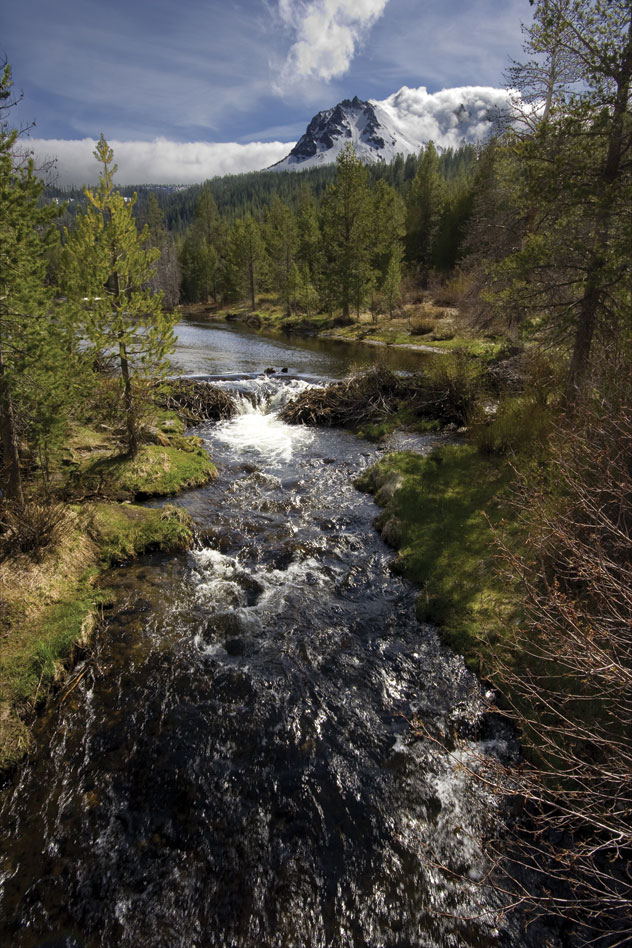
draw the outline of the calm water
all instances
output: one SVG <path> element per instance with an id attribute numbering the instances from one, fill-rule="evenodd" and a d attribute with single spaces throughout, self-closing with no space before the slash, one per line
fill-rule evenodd
<path id="1" fill-rule="evenodd" d="M 497 801 L 467 773 L 486 754 L 504 748 L 504 737 L 486 722 L 479 683 L 414 615 L 414 590 L 390 572 L 391 554 L 373 528 L 375 503 L 353 488 L 353 479 L 380 451 L 342 431 L 289 427 L 278 419 L 278 409 L 308 382 L 260 378 L 225 385 L 238 393 L 239 414 L 230 421 L 197 428 L 221 471 L 218 482 L 179 498 L 198 522 L 198 543 L 188 555 L 150 557 L 110 573 L 113 601 L 77 688 L 54 702 L 35 727 L 37 751 L 0 798 L 4 840 L 0 848 L 0 944 L 20 948 L 145 948 L 481 948 L 525 945 L 522 936 L 497 916 L 494 896 L 479 884 L 486 868 L 478 840 L 494 823 Z M 326 352 L 256 337 L 250 352 L 245 332 L 185 325 L 175 359 L 191 373 L 255 372 L 265 362 L 309 376 L 343 374 L 345 364 Z M 407 722 L 416 715 L 439 744 L 418 736 Z M 424 452 L 434 444 L 430 436 L 414 444 Z"/>
<path id="2" fill-rule="evenodd" d="M 341 378 L 354 366 L 365 367 L 378 363 L 393 369 L 412 371 L 419 370 L 428 358 L 428 354 L 374 346 L 286 334 L 277 334 L 261 330 L 256 332 L 240 323 L 185 318 L 176 327 L 177 347 L 172 359 L 175 372 L 191 375 L 258 374 L 271 367 L 277 370 L 286 367 L 290 374 L 307 375 L 330 378 Z"/>

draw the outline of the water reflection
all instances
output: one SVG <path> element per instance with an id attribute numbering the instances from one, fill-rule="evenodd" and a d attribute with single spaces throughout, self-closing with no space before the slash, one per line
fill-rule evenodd
<path id="1" fill-rule="evenodd" d="M 329 378 L 341 378 L 354 366 L 384 365 L 394 370 L 417 371 L 430 356 L 426 353 L 331 340 L 291 334 L 277 334 L 263 330 L 254 330 L 240 323 L 197 319 L 185 316 L 176 327 L 177 345 L 171 360 L 175 372 L 189 375 L 250 374 L 263 372 L 268 366 L 278 370 L 286 366 L 290 374 L 323 376 Z"/>

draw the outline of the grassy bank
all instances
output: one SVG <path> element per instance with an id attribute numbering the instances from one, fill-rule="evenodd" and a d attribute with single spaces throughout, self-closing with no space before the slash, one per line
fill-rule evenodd
<path id="1" fill-rule="evenodd" d="M 514 542 L 520 542 L 519 530 L 508 511 L 507 494 L 512 478 L 510 467 L 502 459 L 484 457 L 471 445 L 453 445 L 440 448 L 427 457 L 409 453 L 390 454 L 359 479 L 358 487 L 374 494 L 383 510 L 377 524 L 386 540 L 398 550 L 395 568 L 421 587 L 417 602 L 419 619 L 438 625 L 447 643 L 464 656 L 469 665 L 485 674 L 488 651 L 509 648 L 512 630 L 519 617 L 520 601 L 519 591 L 497 577 L 493 529 L 511 533 Z"/>
<path id="2" fill-rule="evenodd" d="M 174 417 L 162 412 L 146 434 L 159 443 L 144 443 L 134 460 L 122 455 L 107 430 L 77 426 L 70 432 L 65 457 L 66 484 L 58 486 L 69 496 L 71 503 L 49 505 L 56 522 L 48 542 L 33 551 L 11 550 L 0 562 L 0 772 L 9 769 L 29 748 L 29 721 L 48 696 L 63 683 L 67 671 L 87 647 L 103 596 L 95 583 L 103 569 L 150 551 L 174 552 L 188 548 L 193 536 L 193 522 L 183 509 L 170 505 L 157 509 L 138 506 L 130 501 L 154 495 L 167 495 L 208 482 L 217 472 L 197 439 L 184 437 L 182 424 Z M 47 516 L 37 512 L 45 507 L 33 501 L 27 503 L 27 516 Z"/>
<path id="3" fill-rule="evenodd" d="M 501 341 L 493 337 L 486 337 L 470 332 L 457 309 L 438 305 L 430 301 L 419 304 L 407 304 L 398 309 L 394 316 L 364 312 L 344 325 L 340 318 L 323 313 L 308 315 L 298 313 L 289 315 L 271 299 L 261 295 L 254 310 L 247 302 L 225 307 L 197 304 L 185 307 L 183 311 L 194 317 L 237 320 L 253 327 L 283 332 L 305 333 L 343 341 L 411 348 L 441 352 L 459 349 L 484 357 L 494 356 L 501 347 Z"/>

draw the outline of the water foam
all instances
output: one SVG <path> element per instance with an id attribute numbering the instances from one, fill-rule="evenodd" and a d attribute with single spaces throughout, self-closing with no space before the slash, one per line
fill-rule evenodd
<path id="1" fill-rule="evenodd" d="M 214 438 L 241 453 L 259 456 L 269 461 L 286 463 L 291 460 L 297 448 L 303 448 L 312 442 L 313 434 L 309 429 L 285 424 L 277 414 L 287 402 L 312 386 L 306 381 L 295 379 L 284 382 L 264 376 L 253 379 L 218 383 L 222 387 L 230 391 L 236 398 L 238 413 L 233 419 L 221 423 L 214 428 Z"/>

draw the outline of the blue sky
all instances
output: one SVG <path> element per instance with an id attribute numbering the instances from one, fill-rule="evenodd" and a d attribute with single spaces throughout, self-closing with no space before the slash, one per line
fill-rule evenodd
<path id="1" fill-rule="evenodd" d="M 257 164 L 258 154 L 265 165 L 276 146 L 258 149 L 253 143 L 278 143 L 279 153 L 298 138 L 314 113 L 346 97 L 383 99 L 403 86 L 424 86 L 431 92 L 462 85 L 501 86 L 509 59 L 521 55 L 521 22 L 530 19 L 529 0 L 248 0 L 221 3 L 216 0 L 154 0 L 150 5 L 134 0 L 25 0 L 5 6 L 0 18 L 1 49 L 12 65 L 15 84 L 24 94 L 19 120 L 36 122 L 37 151 L 47 150 L 43 142 L 54 140 L 48 151 L 60 154 L 60 178 L 65 181 L 73 160 L 60 142 L 98 138 L 102 131 L 110 142 L 136 143 L 138 160 L 151 163 L 155 151 L 146 146 L 159 140 L 166 166 L 158 170 L 163 174 L 184 155 L 177 143 L 224 143 L 236 147 L 205 151 L 211 163 L 220 157 Z"/>

